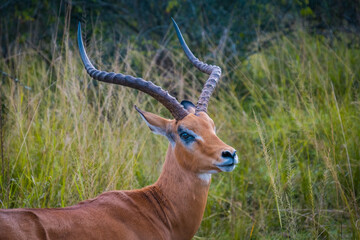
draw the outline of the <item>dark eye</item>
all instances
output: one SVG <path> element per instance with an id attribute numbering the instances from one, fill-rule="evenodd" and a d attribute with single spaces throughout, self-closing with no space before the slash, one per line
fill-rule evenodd
<path id="1" fill-rule="evenodd" d="M 192 141 L 194 138 L 195 137 L 185 132 L 184 132 L 180 134 L 181 139 L 185 140 L 186 141 Z"/>

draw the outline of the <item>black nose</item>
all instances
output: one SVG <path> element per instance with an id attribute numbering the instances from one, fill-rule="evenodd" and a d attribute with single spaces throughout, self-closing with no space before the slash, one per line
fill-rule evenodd
<path id="1" fill-rule="evenodd" d="M 222 152 L 222 157 L 225 158 L 235 158 L 236 154 L 236 150 L 231 153 L 230 151 L 226 150 Z"/>

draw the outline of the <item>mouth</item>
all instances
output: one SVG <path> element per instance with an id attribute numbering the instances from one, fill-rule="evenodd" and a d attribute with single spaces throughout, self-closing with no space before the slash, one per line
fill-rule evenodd
<path id="1" fill-rule="evenodd" d="M 230 172 L 234 170 L 236 165 L 237 163 L 238 165 L 238 160 L 237 156 L 234 158 L 229 158 L 222 162 L 223 163 L 216 164 L 214 165 L 218 168 L 223 172 Z"/>
<path id="2" fill-rule="evenodd" d="M 215 164 L 217 168 L 218 168 L 223 172 L 230 172 L 234 170 L 235 168 L 235 164 L 223 164 L 225 165 L 221 164 Z"/>

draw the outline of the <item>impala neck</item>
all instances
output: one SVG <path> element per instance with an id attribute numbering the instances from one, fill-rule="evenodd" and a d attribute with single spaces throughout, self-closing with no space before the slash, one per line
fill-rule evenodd
<path id="1" fill-rule="evenodd" d="M 177 160 L 173 149 L 171 145 L 169 145 L 164 165 L 160 176 L 158 180 L 155 184 L 162 192 L 164 196 L 169 203 L 169 209 L 172 209 L 167 213 L 174 232 L 180 232 L 185 239 L 184 233 L 190 235 L 189 240 L 195 234 L 199 227 L 204 213 L 210 182 L 202 179 L 196 174 L 187 170 L 180 166 Z"/>

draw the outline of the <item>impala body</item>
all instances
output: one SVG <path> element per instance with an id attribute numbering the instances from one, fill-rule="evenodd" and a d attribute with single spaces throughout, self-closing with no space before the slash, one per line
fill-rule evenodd
<path id="1" fill-rule="evenodd" d="M 155 133 L 165 136 L 170 141 L 164 165 L 160 177 L 154 184 L 138 190 L 106 192 L 93 199 L 84 201 L 71 207 L 46 209 L 18 209 L 0 210 L 0 239 L 191 239 L 199 228 L 206 204 L 209 187 L 211 180 L 211 174 L 224 171 L 229 172 L 233 170 L 238 162 L 238 158 L 234 149 L 223 142 L 216 136 L 214 122 L 206 113 L 209 99 L 220 77 L 221 71 L 219 67 L 206 64 L 200 61 L 190 52 L 174 20 L 174 25 L 181 44 L 190 61 L 200 70 L 211 75 L 206 83 L 196 106 L 188 101 L 179 102 L 165 91 L 151 82 L 125 75 L 99 71 L 93 67 L 86 54 L 82 41 L 80 23 L 78 33 L 78 39 L 81 58 L 89 75 L 97 80 L 132 87 L 151 95 L 166 107 L 171 112 L 175 119 L 169 120 L 148 112 L 143 111 L 134 106 L 150 129 Z"/>

